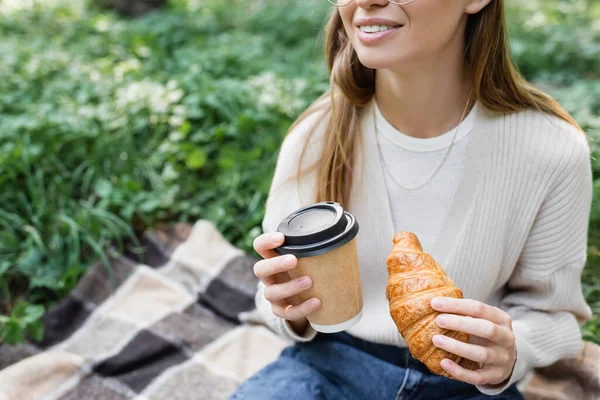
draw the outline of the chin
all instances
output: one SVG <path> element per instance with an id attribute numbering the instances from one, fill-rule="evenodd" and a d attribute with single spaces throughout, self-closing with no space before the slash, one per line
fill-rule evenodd
<path id="1" fill-rule="evenodd" d="M 368 50 L 366 51 L 357 51 L 358 58 L 362 65 L 368 68 L 373 69 L 391 69 L 403 64 L 403 58 L 396 55 L 392 58 L 390 57 L 390 53 L 385 51 L 377 50 Z"/>
<path id="2" fill-rule="evenodd" d="M 411 69 L 419 68 L 419 65 L 424 61 L 422 52 L 410 51 L 403 46 L 396 45 L 394 46 L 387 46 L 367 47 L 360 44 L 354 47 L 361 64 L 370 69 L 392 69 L 400 71 L 403 70 L 407 71 Z M 404 47 L 406 50 L 400 50 Z"/>

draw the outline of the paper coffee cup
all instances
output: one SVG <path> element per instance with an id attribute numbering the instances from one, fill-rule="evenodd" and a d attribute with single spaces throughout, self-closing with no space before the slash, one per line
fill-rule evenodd
<path id="1" fill-rule="evenodd" d="M 359 229 L 358 223 L 353 215 L 345 211 L 338 202 L 321 202 L 295 211 L 281 222 L 277 230 L 285 235 L 284 244 L 274 250 L 278 255 L 293 254 L 298 258 L 298 266 L 288 272 L 293 279 L 304 276 L 309 276 L 313 283 L 312 287 L 299 294 L 298 298 L 302 301 L 315 297 L 321 300 L 321 308 L 306 317 L 314 329 L 320 332 L 329 333 L 339 332 L 349 328 L 358 322 L 362 316 L 363 301 L 356 245 L 356 239 Z"/>

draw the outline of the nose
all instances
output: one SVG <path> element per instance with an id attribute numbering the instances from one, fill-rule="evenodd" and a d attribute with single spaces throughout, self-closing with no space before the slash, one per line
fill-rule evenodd
<path id="1" fill-rule="evenodd" d="M 357 6 L 362 8 L 367 9 L 373 6 L 380 6 L 382 7 L 388 4 L 390 2 L 387 0 L 355 0 Z"/>

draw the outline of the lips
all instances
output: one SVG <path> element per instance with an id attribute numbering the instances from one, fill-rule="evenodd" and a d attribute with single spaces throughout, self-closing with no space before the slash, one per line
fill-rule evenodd
<path id="1" fill-rule="evenodd" d="M 386 18 L 376 17 L 365 18 L 367 17 L 359 17 L 354 20 L 354 23 L 357 28 L 356 35 L 361 42 L 366 45 L 376 44 L 385 38 L 395 34 L 405 25 L 400 22 Z"/>
<path id="2" fill-rule="evenodd" d="M 401 25 L 392 26 L 388 25 L 364 25 L 359 27 L 359 31 L 366 33 L 375 33 L 379 32 L 386 31 L 393 28 L 399 28 L 403 26 Z"/>
<path id="3" fill-rule="evenodd" d="M 368 18 L 362 17 L 358 17 L 360 18 L 356 18 L 354 22 L 355 26 L 359 28 L 363 26 L 378 26 L 399 27 L 404 25 L 400 22 L 385 18 L 377 17 L 372 17 Z"/>

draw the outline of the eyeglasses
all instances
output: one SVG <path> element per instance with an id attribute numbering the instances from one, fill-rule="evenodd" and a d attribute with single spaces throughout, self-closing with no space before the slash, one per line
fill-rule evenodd
<path id="1" fill-rule="evenodd" d="M 349 4 L 355 0 L 326 0 L 330 3 L 335 6 L 340 7 L 345 6 Z M 412 3 L 416 1 L 417 0 L 412 0 L 398 1 L 388 0 L 388 2 L 397 5 L 407 5 Z"/>

